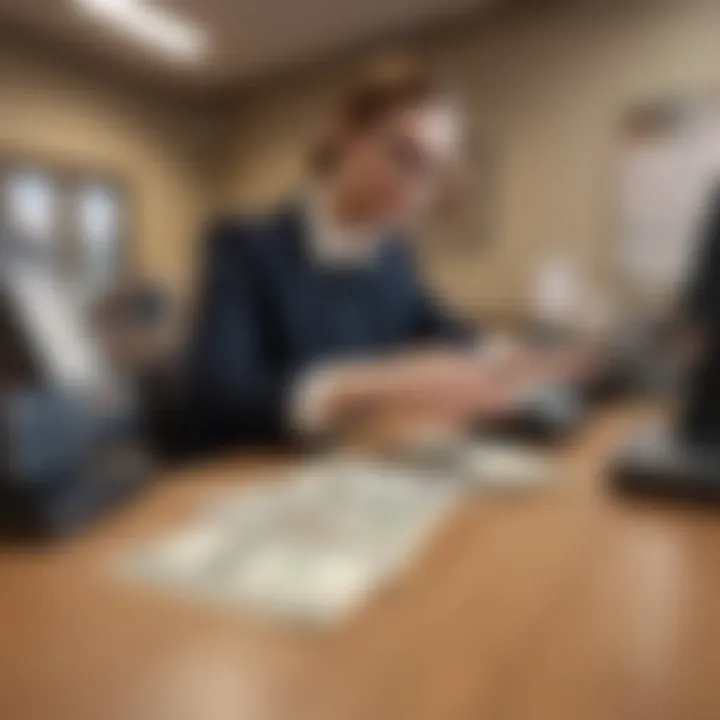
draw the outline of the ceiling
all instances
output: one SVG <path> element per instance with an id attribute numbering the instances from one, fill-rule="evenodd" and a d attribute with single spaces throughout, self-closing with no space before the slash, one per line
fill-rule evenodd
<path id="1" fill-rule="evenodd" d="M 73 0 L 0 0 L 0 21 L 6 21 L 12 27 L 73 48 L 90 57 L 109 61 L 116 66 L 183 82 L 216 86 L 242 82 L 326 54 L 352 48 L 392 34 L 421 29 L 487 6 L 489 0 L 144 0 L 167 6 L 202 25 L 209 33 L 211 44 L 206 59 L 195 65 L 174 64 L 153 51 L 76 11 Z"/>

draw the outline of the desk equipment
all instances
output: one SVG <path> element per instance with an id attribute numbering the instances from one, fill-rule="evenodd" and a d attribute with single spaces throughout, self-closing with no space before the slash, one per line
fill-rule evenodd
<path id="1" fill-rule="evenodd" d="M 720 346 L 717 340 L 710 340 L 704 351 L 704 355 L 688 374 L 683 393 L 684 397 L 674 422 L 666 425 L 651 424 L 637 429 L 619 451 L 611 463 L 610 476 L 615 486 L 626 492 L 695 501 L 720 501 L 720 387 Z"/>
<path id="2" fill-rule="evenodd" d="M 484 425 L 481 429 L 481 433 L 502 439 L 547 442 L 563 439 L 583 422 L 587 414 L 587 408 L 581 388 L 577 382 L 568 381 L 554 383 L 541 387 L 531 388 L 512 413 L 508 416 Z"/>
<path id="3" fill-rule="evenodd" d="M 665 429 L 650 427 L 640 428 L 611 463 L 611 478 L 615 486 L 625 491 L 700 501 L 720 501 L 720 193 L 714 199 L 703 245 L 685 300 L 683 313 L 692 330 L 702 338 L 702 348 L 686 374 L 679 411 L 673 424 Z"/>
<path id="4" fill-rule="evenodd" d="M 649 426 L 637 431 L 616 457 L 611 468 L 611 476 L 616 487 L 627 493 L 701 502 L 720 502 L 720 447 L 694 446 L 685 443 L 672 429 L 658 424 Z"/>
<path id="5" fill-rule="evenodd" d="M 29 538 L 49 537 L 73 530 L 141 485 L 148 461 L 138 440 L 138 418 L 130 394 L 120 378 L 115 376 L 81 319 L 82 315 L 69 290 L 38 266 L 19 262 L 6 263 L 0 282 L 0 346 L 9 349 L 0 366 L 0 535 Z"/>

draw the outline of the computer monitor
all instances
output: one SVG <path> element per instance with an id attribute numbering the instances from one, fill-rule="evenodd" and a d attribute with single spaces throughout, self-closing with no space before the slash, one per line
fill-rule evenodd
<path id="1" fill-rule="evenodd" d="M 713 194 L 696 260 L 682 303 L 682 315 L 691 332 L 698 335 L 700 350 L 687 372 L 681 387 L 680 409 L 670 427 L 652 426 L 641 427 L 611 460 L 610 477 L 618 488 L 633 493 L 704 502 L 720 502 L 720 190 Z"/>
<path id="2" fill-rule="evenodd" d="M 681 389 L 682 395 L 676 430 L 680 442 L 696 448 L 720 449 L 720 187 L 714 192 L 706 214 L 703 235 L 691 274 L 681 304 L 681 314 L 690 332 L 698 337 L 699 350 L 688 369 Z"/>

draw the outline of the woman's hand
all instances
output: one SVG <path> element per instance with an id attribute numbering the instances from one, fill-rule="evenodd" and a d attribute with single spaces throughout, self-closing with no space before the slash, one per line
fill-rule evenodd
<path id="1" fill-rule="evenodd" d="M 482 363 L 474 355 L 455 351 L 434 350 L 394 357 L 389 359 L 346 366 L 337 376 L 330 400 L 338 416 L 351 415 L 355 413 L 413 415 L 428 417 L 433 415 L 454 422 L 471 422 L 479 418 L 496 415 L 506 411 L 510 405 L 513 394 L 513 376 L 500 368 Z"/>

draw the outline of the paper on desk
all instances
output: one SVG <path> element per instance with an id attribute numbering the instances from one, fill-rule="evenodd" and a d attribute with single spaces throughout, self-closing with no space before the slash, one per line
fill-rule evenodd
<path id="1" fill-rule="evenodd" d="M 439 524 L 463 499 L 473 497 L 480 490 L 517 489 L 542 486 L 552 475 L 551 465 L 534 453 L 509 445 L 461 442 L 430 469 L 415 462 L 384 462 L 346 456 L 311 462 L 281 482 L 254 483 L 200 509 L 187 528 L 153 542 L 123 557 L 121 565 L 125 576 L 171 589 L 178 593 L 254 611 L 322 624 L 330 623 L 348 615 L 383 584 L 400 573 L 427 542 Z"/>
<path id="2" fill-rule="evenodd" d="M 511 491 L 537 489 L 550 486 L 558 474 L 558 467 L 540 452 L 509 444 L 486 442 L 469 444 L 461 455 L 460 463 L 466 482 L 479 488 L 497 491 Z"/>
<path id="3" fill-rule="evenodd" d="M 407 463 L 415 467 L 432 467 L 436 474 L 442 474 L 446 481 L 454 484 L 461 492 L 474 493 L 484 490 L 503 491 L 531 490 L 551 486 L 558 474 L 558 468 L 543 452 L 514 443 L 485 439 L 457 440 L 453 444 L 437 446 L 431 444 L 421 445 L 408 449 L 397 459 L 401 463 Z"/>
<path id="4" fill-rule="evenodd" d="M 188 528 L 123 557 L 122 571 L 133 578 L 172 588 L 188 596 L 221 602 L 251 610 L 320 623 L 331 622 L 347 615 L 386 580 L 398 574 L 421 548 L 442 519 L 454 508 L 462 496 L 457 487 L 444 481 L 433 482 L 424 474 L 374 462 L 348 458 L 310 464 L 281 483 L 251 485 L 202 510 Z"/>

